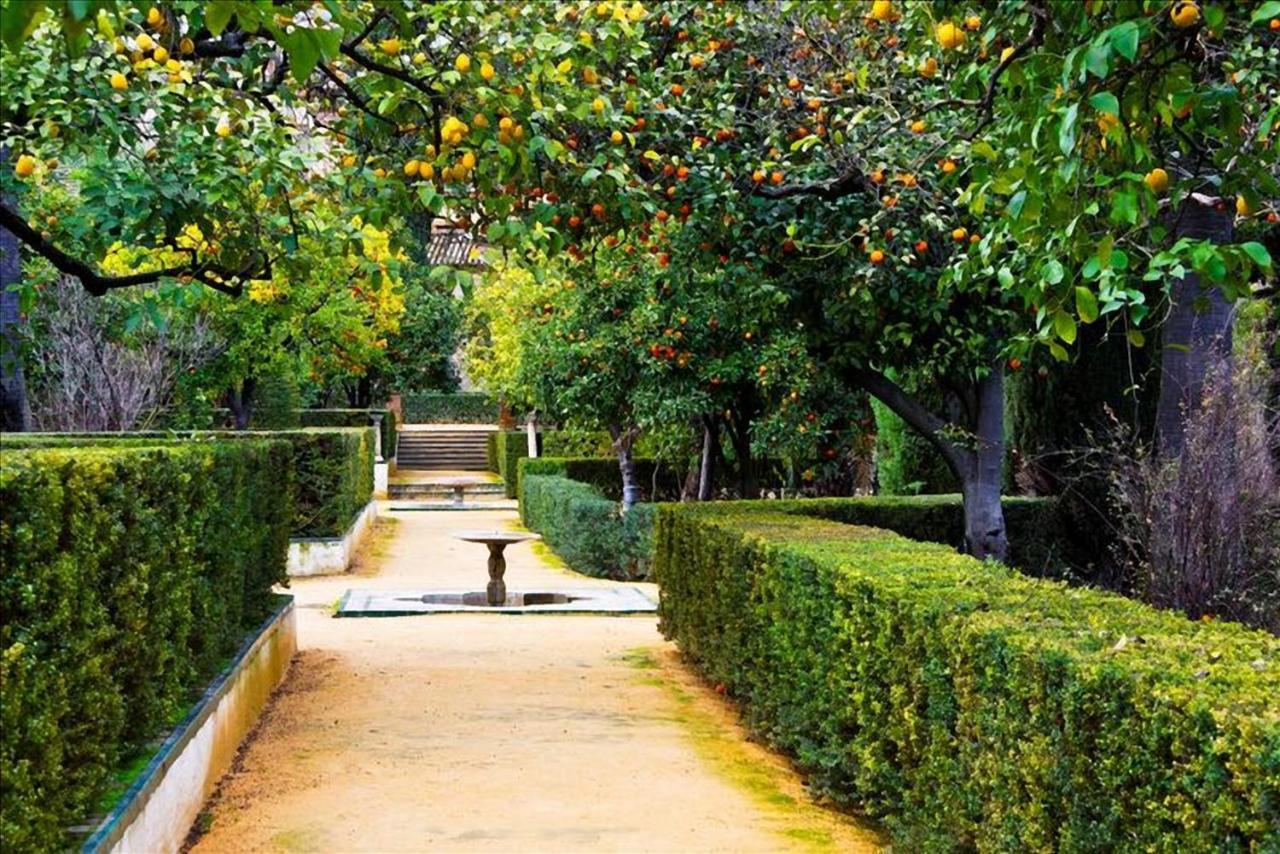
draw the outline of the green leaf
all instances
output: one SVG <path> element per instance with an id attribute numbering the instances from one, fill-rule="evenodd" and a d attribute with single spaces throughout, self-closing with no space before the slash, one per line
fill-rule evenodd
<path id="1" fill-rule="evenodd" d="M 1111 220 L 1118 223 L 1135 224 L 1138 218 L 1138 209 L 1137 196 L 1133 189 L 1124 188 L 1115 192 L 1112 199 Z"/>
<path id="2" fill-rule="evenodd" d="M 1057 259 L 1051 259 L 1044 264 L 1041 270 L 1041 275 L 1045 282 L 1051 285 L 1057 285 L 1063 280 L 1065 272 L 1063 265 Z"/>
<path id="3" fill-rule="evenodd" d="M 1267 249 L 1261 243 L 1251 241 L 1241 244 L 1241 248 L 1258 267 L 1265 269 L 1270 269 L 1272 265 L 1272 259 Z M 1280 6 L 1280 0 L 1277 0 L 1277 6 Z"/>
<path id="4" fill-rule="evenodd" d="M 971 152 L 984 158 L 990 161 L 995 161 L 998 155 L 994 148 L 984 140 L 979 140 L 972 143 L 970 147 Z"/>
<path id="5" fill-rule="evenodd" d="M 1251 17 L 1251 23 L 1257 23 L 1268 20 L 1272 18 L 1280 16 L 1280 0 L 1268 0 L 1255 9 Z"/>
<path id="6" fill-rule="evenodd" d="M 232 0 L 210 0 L 205 10 L 205 25 L 214 36 L 219 36 L 235 14 L 235 6 Z"/>
<path id="7" fill-rule="evenodd" d="M 1059 147 L 1063 154 L 1070 155 L 1075 147 L 1075 128 L 1078 117 L 1079 103 L 1074 103 L 1065 111 L 1059 133 Z"/>
<path id="8" fill-rule="evenodd" d="M 1081 321 L 1087 324 L 1095 321 L 1099 316 L 1098 304 L 1095 295 L 1091 289 L 1081 286 L 1076 286 L 1075 293 L 1076 309 Z"/>
<path id="9" fill-rule="evenodd" d="M 1106 77 L 1109 72 L 1111 51 L 1110 45 L 1099 41 L 1091 45 L 1085 56 L 1085 67 L 1088 72 L 1101 79 Z"/>
<path id="10" fill-rule="evenodd" d="M 1110 42 L 1112 49 L 1131 62 L 1135 59 L 1139 45 L 1140 29 L 1137 23 L 1133 21 L 1127 21 L 1111 29 Z"/>
<path id="11" fill-rule="evenodd" d="M 1115 95 L 1109 92 L 1103 91 L 1094 94 L 1090 97 L 1089 102 L 1096 110 L 1119 117 L 1120 107 L 1118 100 Z"/>
<path id="12" fill-rule="evenodd" d="M 1127 338 L 1130 344 L 1136 348 L 1141 348 L 1146 344 L 1145 336 L 1140 330 L 1134 329 L 1130 329 L 1127 333 Z"/>
<path id="13" fill-rule="evenodd" d="M 1025 189 L 1017 192 L 1010 199 L 1008 206 L 1008 212 L 1011 218 L 1015 221 L 1019 219 L 1027 198 L 1027 192 Z"/>
<path id="14" fill-rule="evenodd" d="M 1077 325 L 1074 317 L 1066 311 L 1060 310 L 1054 314 L 1053 325 L 1054 331 L 1058 337 L 1070 345 L 1075 341 L 1077 333 Z"/>

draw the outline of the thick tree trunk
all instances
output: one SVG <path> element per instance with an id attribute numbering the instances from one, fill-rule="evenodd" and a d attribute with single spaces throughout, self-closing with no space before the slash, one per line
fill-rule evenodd
<path id="1" fill-rule="evenodd" d="M 704 430 L 699 477 L 698 492 L 697 496 L 699 501 L 707 501 L 712 499 L 714 494 L 714 471 L 716 459 L 719 455 L 719 426 L 718 421 L 714 416 L 704 417 Z"/>
<path id="2" fill-rule="evenodd" d="M 964 507 L 965 551 L 978 558 L 1004 560 L 1007 554 L 1008 542 L 1001 500 L 1004 448 L 1003 400 L 1003 364 L 998 360 L 993 360 L 988 374 L 977 382 L 972 397 L 971 416 L 976 445 L 971 448 L 951 442 L 942 432 L 946 422 L 921 404 L 890 379 L 879 372 L 865 370 L 853 371 L 851 378 L 882 402 L 935 447 L 960 480 Z"/>
<path id="3" fill-rule="evenodd" d="M 11 432 L 26 432 L 31 430 L 31 419 L 19 343 L 18 327 L 21 322 L 18 292 L 9 289 L 21 281 L 21 266 L 18 236 L 0 225 L 0 429 Z M 0 165 L 7 162 L 7 149 L 0 147 Z M 5 198 L 5 204 L 12 203 L 11 199 Z"/>
<path id="4" fill-rule="evenodd" d="M 228 404 L 233 416 L 233 425 L 235 430 L 242 431 L 249 429 L 252 415 L 252 399 L 256 382 L 252 377 L 244 379 L 238 388 L 234 386 L 228 394 Z"/>
<path id="5" fill-rule="evenodd" d="M 637 480 L 635 465 L 632 456 L 632 447 L 638 432 L 637 428 L 632 427 L 624 429 L 611 424 L 609 431 L 617 455 L 622 486 L 622 513 L 627 513 L 642 497 L 641 488 Z"/>
<path id="6" fill-rule="evenodd" d="M 1008 542 L 1001 500 L 1003 480 L 1004 442 L 1003 370 L 997 363 L 977 384 L 975 398 L 976 446 L 968 452 L 966 470 L 960 473 L 964 503 L 966 552 L 977 557 L 1004 560 L 1007 554 Z"/>
<path id="7" fill-rule="evenodd" d="M 1199 409 L 1204 385 L 1214 367 L 1223 364 L 1231 352 L 1233 311 L 1218 287 L 1203 285 L 1196 274 L 1189 274 L 1173 283 L 1170 295 L 1170 310 L 1162 328 L 1161 381 L 1156 420 L 1160 454 L 1167 459 L 1181 455 L 1187 418 Z M 1232 240 L 1233 220 L 1230 213 L 1217 210 L 1211 205 L 1188 199 L 1179 210 L 1173 232 L 1174 239 L 1182 237 L 1210 240 L 1215 243 L 1228 243 Z"/>

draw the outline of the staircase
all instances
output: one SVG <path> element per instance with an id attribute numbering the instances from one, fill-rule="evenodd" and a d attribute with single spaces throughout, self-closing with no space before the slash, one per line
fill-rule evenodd
<path id="1" fill-rule="evenodd" d="M 487 438 L 490 432 L 485 430 L 440 428 L 427 430 L 401 430 L 397 437 L 396 459 L 397 469 L 472 471 L 488 471 Z"/>

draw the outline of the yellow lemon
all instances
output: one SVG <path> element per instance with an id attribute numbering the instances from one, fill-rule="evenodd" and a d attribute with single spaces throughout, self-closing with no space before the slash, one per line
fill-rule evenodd
<path id="1" fill-rule="evenodd" d="M 1115 114 L 1104 112 L 1098 116 L 1097 123 L 1098 128 L 1104 135 L 1108 133 L 1113 129 L 1119 126 L 1120 122 L 1119 118 Z"/>
<path id="2" fill-rule="evenodd" d="M 602 98 L 595 98 L 592 103 L 592 110 L 596 113 L 602 113 L 605 109 L 606 104 Z"/>
<path id="3" fill-rule="evenodd" d="M 1148 172 L 1144 178 L 1144 182 L 1148 188 L 1158 195 L 1164 193 L 1168 188 L 1170 181 L 1168 173 L 1162 168 L 1157 167 Z"/>
<path id="4" fill-rule="evenodd" d="M 168 50 L 161 46 L 156 48 L 153 54 L 154 61 L 158 64 L 164 64 L 168 59 L 169 55 Z"/>
<path id="5" fill-rule="evenodd" d="M 885 22 L 893 20 L 894 12 L 891 0 L 874 0 L 869 16 L 874 20 Z"/>
<path id="6" fill-rule="evenodd" d="M 153 39 L 148 35 L 144 33 L 138 36 L 136 40 L 136 45 L 139 50 L 145 52 L 151 51 L 155 45 Z"/>
<path id="7" fill-rule="evenodd" d="M 1007 62 L 1013 55 L 1015 51 L 1014 47 L 1010 46 L 1003 49 L 1000 56 L 1001 63 Z"/>
<path id="8" fill-rule="evenodd" d="M 405 176 L 410 178 L 415 177 L 419 174 L 420 168 L 420 162 L 414 158 L 405 163 L 403 169 Z"/>
<path id="9" fill-rule="evenodd" d="M 461 73 L 467 73 L 471 66 L 471 59 L 467 54 L 463 53 L 458 55 L 454 63 L 457 71 Z"/>
<path id="10" fill-rule="evenodd" d="M 429 180 L 433 178 L 435 171 L 433 165 L 429 163 L 422 163 L 419 167 L 419 176 L 424 179 Z"/>
<path id="11" fill-rule="evenodd" d="M 468 171 L 474 168 L 476 164 L 476 157 L 474 153 L 470 151 L 468 151 L 463 154 L 461 161 L 462 164 Z"/>
<path id="12" fill-rule="evenodd" d="M 33 174 L 36 168 L 37 162 L 32 155 L 24 154 L 19 157 L 15 166 L 15 174 L 20 178 L 26 178 Z"/>
<path id="13" fill-rule="evenodd" d="M 917 120 L 911 123 L 910 128 L 911 132 L 917 134 L 923 134 L 926 128 L 926 123 L 922 120 Z"/>
<path id="14" fill-rule="evenodd" d="M 634 23 L 640 21 L 645 15 L 645 8 L 640 2 L 636 2 L 627 10 L 627 17 L 629 21 Z"/>
<path id="15" fill-rule="evenodd" d="M 611 134 L 610 138 L 612 143 L 616 144 L 620 144 L 624 141 L 624 137 L 622 133 L 618 130 L 614 130 Z"/>
<path id="16" fill-rule="evenodd" d="M 112 90 L 121 91 L 128 89 L 128 81 L 124 74 L 115 71 L 110 77 L 110 83 Z"/>
<path id="17" fill-rule="evenodd" d="M 583 81 L 589 85 L 595 85 L 598 81 L 598 75 L 595 69 L 591 67 L 585 67 L 582 72 Z"/>
<path id="18" fill-rule="evenodd" d="M 422 66 L 426 64 L 427 58 L 425 54 L 421 52 L 416 52 L 411 59 L 412 64 L 416 66 Z"/>
<path id="19" fill-rule="evenodd" d="M 156 27 L 160 25 L 163 20 L 163 16 L 159 9 L 155 7 L 151 7 L 148 11 L 146 20 L 149 25 Z"/>
<path id="20" fill-rule="evenodd" d="M 1179 28 L 1187 28 L 1196 24 L 1200 17 L 1200 11 L 1197 3 L 1190 0 L 1180 0 L 1170 8 L 1170 17 L 1175 26 Z"/>
<path id="21" fill-rule="evenodd" d="M 227 119 L 224 118 L 219 121 L 215 128 L 216 135 L 223 138 L 230 136 L 232 129 L 230 124 Z"/>
<path id="22" fill-rule="evenodd" d="M 374 173 L 375 177 L 380 178 L 386 178 L 386 170 L 380 167 L 376 169 L 375 168 Z"/>
<path id="23" fill-rule="evenodd" d="M 937 60 L 933 57 L 928 57 L 919 67 L 918 71 L 924 78 L 931 78 L 936 75 L 938 68 Z"/>
<path id="24" fill-rule="evenodd" d="M 1254 212 L 1247 199 L 1242 195 L 1237 195 L 1235 205 L 1237 214 L 1242 217 L 1246 217 L 1251 216 Z"/>
<path id="25" fill-rule="evenodd" d="M 487 118 L 483 113 L 478 113 L 473 118 L 472 125 L 482 129 L 487 127 L 489 123 Z"/>
<path id="26" fill-rule="evenodd" d="M 971 15 L 965 20 L 965 27 L 971 31 L 977 31 L 981 26 L 981 20 L 979 16 Z"/>
<path id="27" fill-rule="evenodd" d="M 491 81 L 495 76 L 496 72 L 494 66 L 487 62 L 483 62 L 480 71 L 481 78 L 487 81 Z"/>
<path id="28" fill-rule="evenodd" d="M 401 49 L 401 43 L 398 38 L 392 37 L 379 42 L 379 48 L 388 55 L 395 56 L 399 54 Z"/>
<path id="29" fill-rule="evenodd" d="M 193 53 L 195 50 L 195 45 L 192 39 L 188 37 L 184 37 L 179 44 L 179 50 L 184 55 Z"/>
<path id="30" fill-rule="evenodd" d="M 936 32 L 937 39 L 940 45 L 945 49 L 953 49 L 962 45 L 966 38 L 964 31 L 953 23 L 948 20 L 938 25 Z"/>

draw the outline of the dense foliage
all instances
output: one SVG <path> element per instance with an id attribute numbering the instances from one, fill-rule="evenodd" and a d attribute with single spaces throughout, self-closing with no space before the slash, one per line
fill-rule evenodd
<path id="1" fill-rule="evenodd" d="M 271 586 L 285 580 L 285 557 L 293 509 L 290 446 L 283 441 L 188 442 L 180 446 L 65 448 L 23 451 L 5 447 L 0 477 L 0 605 L 0 765 L 4 771 L 0 834 L 11 851 L 62 850 L 66 827 L 88 817 L 117 765 L 172 723 L 240 641 L 275 606 Z"/>
<path id="2" fill-rule="evenodd" d="M 447 392 L 409 392 L 402 396 L 402 412 L 406 423 L 458 423 L 495 424 L 498 419 L 498 405 L 496 400 L 486 393 L 472 392 L 449 393 Z"/>
<path id="3" fill-rule="evenodd" d="M 382 452 L 385 460 L 394 456 L 398 434 L 396 416 L 394 411 L 382 409 L 302 409 L 298 414 L 301 427 L 364 427 L 372 425 L 371 415 L 381 415 Z"/>
<path id="4" fill-rule="evenodd" d="M 586 483 L 559 476 L 532 474 L 520 479 L 520 504 L 521 520 L 526 527 L 542 535 L 545 542 L 573 569 L 584 574 L 621 580 L 648 579 L 651 563 L 654 504 L 637 503 L 624 515 L 620 513 L 618 501 L 604 497 L 598 489 Z"/>
<path id="5" fill-rule="evenodd" d="M 1280 843 L 1280 807 L 1274 797 L 1280 778 L 1280 730 L 1273 701 L 1280 689 L 1280 647 L 1274 637 L 1230 624 L 1198 623 L 1109 594 L 1068 588 L 880 530 L 771 512 L 771 503 L 660 506 L 655 575 L 663 590 L 662 629 L 706 676 L 742 703 L 753 727 L 771 743 L 794 753 L 816 789 L 880 815 L 906 850 L 1095 850 L 1176 845 L 1186 850 L 1267 850 Z"/>
<path id="6" fill-rule="evenodd" d="M 373 430 L 369 427 L 361 429 L 311 429 L 265 432 L 193 431 L 108 434 L 5 434 L 0 440 L 0 446 L 6 449 L 66 447 L 132 447 L 175 444 L 179 445 L 216 443 L 233 440 L 257 441 L 266 438 L 285 440 L 289 449 L 282 457 L 282 476 L 289 483 L 291 516 L 290 533 L 294 538 L 310 537 L 331 538 L 342 537 L 373 495 Z"/>

